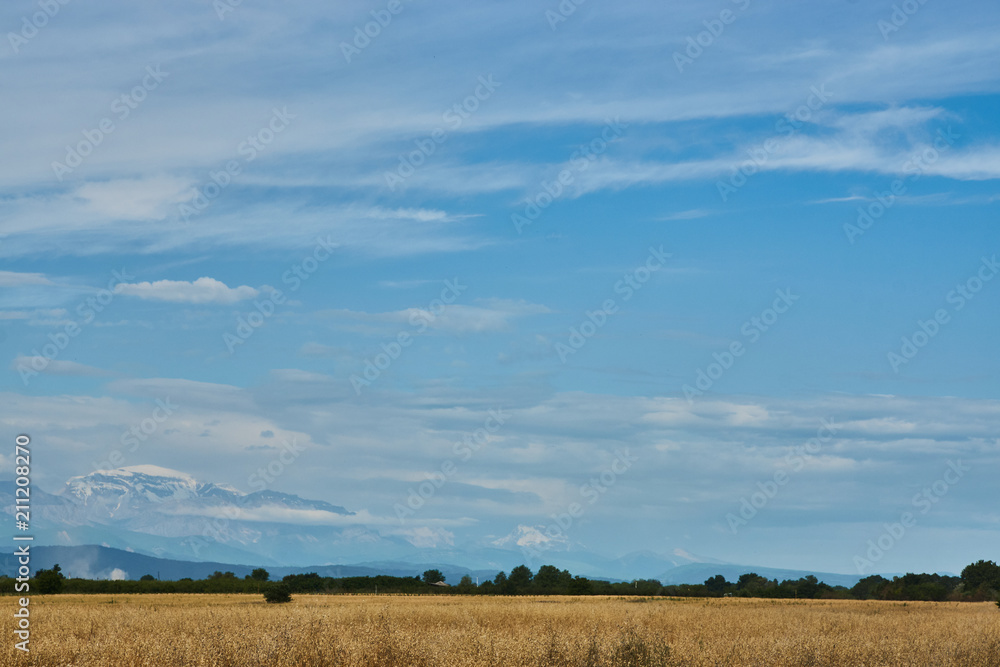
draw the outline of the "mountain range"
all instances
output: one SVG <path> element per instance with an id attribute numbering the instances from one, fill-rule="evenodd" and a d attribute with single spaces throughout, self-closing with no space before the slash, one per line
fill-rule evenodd
<path id="1" fill-rule="evenodd" d="M 409 577 L 433 566 L 456 579 L 465 574 L 486 578 L 525 562 L 522 546 L 537 547 L 545 538 L 537 528 L 523 525 L 504 538 L 477 545 L 428 544 L 418 538 L 389 533 L 365 522 L 369 515 L 327 502 L 266 490 L 246 493 L 224 485 L 202 482 L 185 473 L 155 466 L 142 465 L 101 471 L 70 479 L 56 495 L 32 488 L 32 527 L 35 543 L 33 567 L 49 567 L 58 561 L 69 573 L 100 578 L 122 577 L 133 578 L 158 572 L 164 578 L 199 577 L 217 570 L 230 570 L 241 576 L 259 565 L 281 575 L 299 572 L 318 572 L 327 576 L 355 576 L 382 573 Z M 732 580 L 752 570 L 765 577 L 783 579 L 813 574 L 830 584 L 853 585 L 858 576 L 743 566 L 703 557 L 678 549 L 666 554 L 638 552 L 611 559 L 571 543 L 545 544 L 544 562 L 587 577 L 626 580 L 649 578 L 668 583 L 699 583 L 718 573 Z M 14 483 L 0 481 L 0 503 L 7 514 L 14 515 Z M 13 571 L 9 559 L 3 559 L 4 572 Z"/>

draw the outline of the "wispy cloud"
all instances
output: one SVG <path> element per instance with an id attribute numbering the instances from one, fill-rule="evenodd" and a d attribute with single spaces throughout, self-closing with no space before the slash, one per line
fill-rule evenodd
<path id="1" fill-rule="evenodd" d="M 354 328 L 351 323 L 360 323 L 369 328 L 376 326 L 383 327 L 418 326 L 423 330 L 456 334 L 494 332 L 508 330 L 514 321 L 520 318 L 551 312 L 547 307 L 522 300 L 498 299 L 478 299 L 477 305 L 455 304 L 448 305 L 439 311 L 417 307 L 381 313 L 371 313 L 347 310 L 330 310 L 319 313 L 325 317 L 333 319 L 337 327 Z"/>
<path id="2" fill-rule="evenodd" d="M 54 285 L 51 280 L 41 273 L 21 273 L 9 271 L 0 271 L 0 287 L 15 287 L 41 285 L 46 286 Z"/>
<path id="3" fill-rule="evenodd" d="M 657 218 L 657 220 L 664 221 L 676 221 L 697 219 L 713 215 L 713 211 L 702 209 L 691 209 L 670 214 Z"/>
<path id="4" fill-rule="evenodd" d="M 18 356 L 12 362 L 11 369 L 25 368 L 38 370 L 49 375 L 64 376 L 95 377 L 110 377 L 117 374 L 103 369 L 68 360 L 50 359 L 39 356 Z"/>

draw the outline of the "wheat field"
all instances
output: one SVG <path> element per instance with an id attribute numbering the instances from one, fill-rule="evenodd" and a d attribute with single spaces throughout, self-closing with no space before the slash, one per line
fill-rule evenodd
<path id="1" fill-rule="evenodd" d="M 31 598 L 31 654 L 14 649 L 12 614 L 16 598 L 3 597 L 5 623 L 3 665 L 140 667 L 223 666 L 227 667 L 380 666 L 570 666 L 745 665 L 783 667 L 812 665 L 887 666 L 947 665 L 989 667 L 1000 665 L 1000 612 L 994 604 L 776 600 L 555 597 L 516 598 L 439 596 L 296 596 L 290 604 L 269 605 L 252 595 L 56 595 Z"/>

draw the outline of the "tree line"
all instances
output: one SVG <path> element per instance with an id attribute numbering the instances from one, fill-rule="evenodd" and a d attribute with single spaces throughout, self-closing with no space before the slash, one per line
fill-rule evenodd
<path id="1" fill-rule="evenodd" d="M 577 576 L 550 565 L 543 565 L 534 573 L 523 564 L 478 585 L 467 574 L 454 586 L 446 585 L 444 575 L 437 569 L 427 570 L 422 576 L 400 577 L 386 575 L 355 577 L 324 577 L 314 573 L 288 575 L 277 581 L 271 581 L 269 573 L 261 567 L 241 579 L 231 572 L 216 572 L 203 579 L 184 578 L 174 581 L 161 581 L 148 574 L 137 580 L 99 580 L 64 577 L 58 564 L 49 570 L 39 570 L 29 582 L 31 593 L 125 594 L 130 593 L 254 593 L 308 594 L 313 593 L 342 594 L 547 595 L 630 595 L 684 597 L 731 597 L 932 601 L 996 601 L 1000 590 L 1000 567 L 995 562 L 981 560 L 964 568 L 960 576 L 909 573 L 888 579 L 879 575 L 867 576 L 851 588 L 828 585 L 811 575 L 795 580 L 771 580 L 753 573 L 742 574 L 736 582 L 729 582 L 721 574 L 711 577 L 701 584 L 665 585 L 654 579 L 639 579 L 628 582 L 614 582 Z M 0 589 L 5 595 L 14 593 L 14 579 L 0 576 Z"/>

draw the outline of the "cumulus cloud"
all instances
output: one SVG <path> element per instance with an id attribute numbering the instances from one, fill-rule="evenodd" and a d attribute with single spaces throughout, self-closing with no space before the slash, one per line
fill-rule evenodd
<path id="1" fill-rule="evenodd" d="M 118 284 L 115 288 L 116 293 L 138 297 L 143 299 L 164 301 L 176 303 L 205 304 L 229 304 L 256 297 L 259 293 L 258 289 L 244 285 L 232 288 L 220 281 L 209 277 L 202 277 L 192 282 L 185 281 L 163 280 L 153 282 L 125 283 Z"/>

